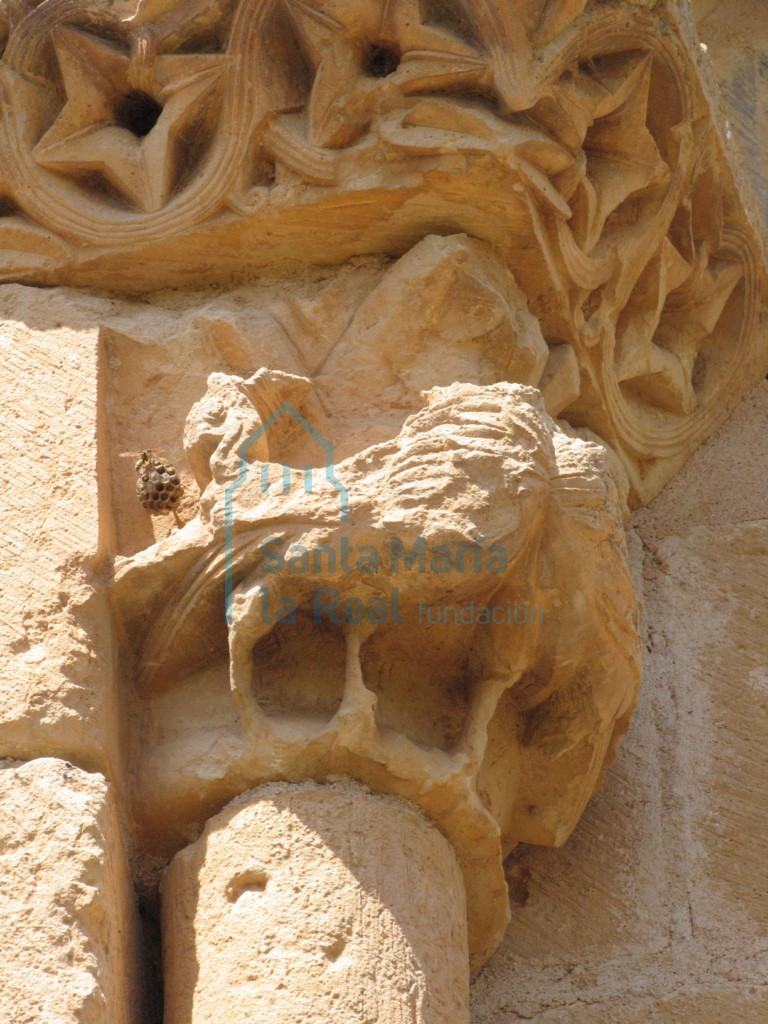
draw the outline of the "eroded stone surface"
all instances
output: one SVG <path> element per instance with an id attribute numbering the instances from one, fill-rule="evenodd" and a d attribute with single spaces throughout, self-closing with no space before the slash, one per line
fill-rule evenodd
<path id="1" fill-rule="evenodd" d="M 638 1000 L 621 998 L 614 1003 L 603 1002 L 572 1007 L 558 1007 L 534 1018 L 540 1024 L 721 1024 L 723 1020 L 736 1019 L 742 1024 L 762 1024 L 768 1011 L 768 998 L 752 990 L 752 986 L 736 987 L 725 986 L 694 988 L 671 998 Z"/>
<path id="2" fill-rule="evenodd" d="M 706 60 L 711 63 L 719 87 L 724 133 L 737 154 L 743 194 L 754 193 L 758 217 L 768 231 L 768 158 L 766 154 L 766 116 L 768 112 L 768 71 L 766 65 L 768 50 L 768 25 L 763 4 L 758 0 L 700 0 L 694 4 L 698 32 Z"/>
<path id="3" fill-rule="evenodd" d="M 100 775 L 89 775 L 65 761 L 42 759 L 26 763 L 0 762 L 0 920 L 0 1018 L 16 1024 L 134 1024 L 139 1020 L 140 996 L 137 984 L 137 955 L 134 899 L 114 797 Z"/>
<path id="4" fill-rule="evenodd" d="M 373 795 L 358 786 L 274 786 L 244 795 L 209 822 L 199 841 L 176 854 L 163 884 L 166 1024 L 199 1024 L 216 1019 L 224 1008 L 230 1024 L 286 1024 L 298 1020 L 332 1021 L 336 1024 L 469 1024 L 467 946 L 463 881 L 451 844 L 423 816 L 403 802 Z"/>
<path id="5" fill-rule="evenodd" d="M 111 516 L 103 473 L 102 398 L 99 392 L 99 327 L 73 296 L 51 295 L 41 304 L 39 292 L 10 286 L 3 289 L 0 304 L 2 365 L 0 375 L 4 400 L 4 442 L 0 470 L 0 513 L 3 519 L 3 556 L 0 571 L 0 639 L 4 652 L 0 673 L 0 754 L 22 758 L 54 754 L 102 769 L 115 755 L 117 724 L 115 682 L 112 675 L 111 632 L 104 593 L 95 593 L 91 574 L 111 547 Z"/>

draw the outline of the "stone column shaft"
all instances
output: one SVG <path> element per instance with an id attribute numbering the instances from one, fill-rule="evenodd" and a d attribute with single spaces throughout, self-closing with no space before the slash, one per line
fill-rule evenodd
<path id="1" fill-rule="evenodd" d="M 461 873 L 452 846 L 423 814 L 402 801 L 373 794 L 356 785 L 271 786 L 241 797 L 209 822 L 200 840 L 178 853 L 167 872 L 163 890 L 166 1006 L 165 1024 L 196 1024 L 224 1020 L 229 1024 L 332 1024 L 467 1024 L 469 986 L 465 896 Z"/>

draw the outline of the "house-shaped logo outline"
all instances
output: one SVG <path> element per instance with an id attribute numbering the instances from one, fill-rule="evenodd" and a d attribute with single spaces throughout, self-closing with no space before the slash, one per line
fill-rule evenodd
<path id="1" fill-rule="evenodd" d="M 234 585 L 233 576 L 234 524 L 233 502 L 236 493 L 247 480 L 251 466 L 246 457 L 252 445 L 265 435 L 284 415 L 289 415 L 324 449 L 326 458 L 325 467 L 326 480 L 338 491 L 340 503 L 340 523 L 348 523 L 349 511 L 349 490 L 336 478 L 334 447 L 290 402 L 286 401 L 255 431 L 240 445 L 238 452 L 240 461 L 237 479 L 228 486 L 225 492 L 225 600 L 226 618 L 229 626 L 232 622 L 232 600 Z"/>

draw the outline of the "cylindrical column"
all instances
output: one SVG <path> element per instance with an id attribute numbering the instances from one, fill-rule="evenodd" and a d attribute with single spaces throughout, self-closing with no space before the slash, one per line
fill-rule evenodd
<path id="1" fill-rule="evenodd" d="M 356 783 L 327 785 L 271 785 L 241 796 L 209 822 L 199 840 L 178 853 L 169 867 L 163 887 L 166 1024 L 297 1024 L 467 1024 L 469 983 L 465 895 L 461 873 L 452 846 L 421 812 L 398 799 L 372 794 Z"/>

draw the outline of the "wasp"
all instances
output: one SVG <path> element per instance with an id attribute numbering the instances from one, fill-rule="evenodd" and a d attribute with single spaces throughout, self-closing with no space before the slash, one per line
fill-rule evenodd
<path id="1" fill-rule="evenodd" d="M 154 465 L 161 461 L 162 457 L 160 452 L 155 449 L 149 448 L 139 452 L 126 452 L 120 453 L 120 457 L 137 459 L 134 467 L 137 474 L 144 467 L 150 465 Z"/>

